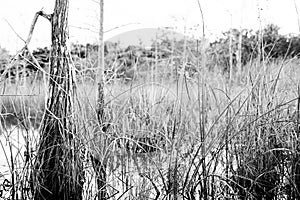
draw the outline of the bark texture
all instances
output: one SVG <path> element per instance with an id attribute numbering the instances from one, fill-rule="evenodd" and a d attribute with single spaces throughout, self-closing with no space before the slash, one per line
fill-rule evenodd
<path id="1" fill-rule="evenodd" d="M 77 141 L 74 112 L 74 97 L 75 91 L 74 72 L 70 63 L 70 58 L 67 46 L 67 41 L 69 36 L 68 29 L 68 12 L 69 0 L 56 0 L 54 12 L 51 16 L 52 36 L 52 41 L 50 63 L 49 88 L 46 110 L 42 123 L 40 131 L 40 143 L 35 164 L 35 169 L 33 175 L 34 199 L 38 200 L 43 199 L 51 200 L 70 199 L 82 199 L 82 188 L 83 184 L 82 167 Z"/>

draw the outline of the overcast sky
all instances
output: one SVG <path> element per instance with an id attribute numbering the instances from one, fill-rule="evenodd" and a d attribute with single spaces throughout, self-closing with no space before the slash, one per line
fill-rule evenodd
<path id="1" fill-rule="evenodd" d="M 105 33 L 105 39 L 109 38 L 117 34 L 133 29 L 151 27 L 171 27 L 180 32 L 188 32 L 196 37 L 201 37 L 201 17 L 197 1 L 198 0 L 104 0 L 105 5 L 104 9 L 104 29 L 107 30 L 115 29 Z M 280 26 L 283 34 L 292 33 L 298 33 L 298 18 L 295 7 L 294 1 L 297 1 L 297 6 L 300 11 L 300 0 L 295 0 L 200 0 L 204 16 L 206 32 L 207 37 L 214 38 L 231 27 L 240 28 L 238 27 L 256 29 L 269 23 L 274 23 Z M 48 13 L 52 13 L 55 0 L 0 0 L 0 46 L 5 48 L 13 52 L 22 47 L 23 43 L 16 35 L 8 24 L 9 23 L 13 28 L 22 38 L 26 38 L 34 15 L 38 11 L 42 9 Z M 92 43 L 97 41 L 97 27 L 99 19 L 99 7 L 95 0 L 70 0 L 70 38 L 72 42 Z M 46 20 L 41 18 L 38 22 L 32 41 L 31 46 L 33 48 L 50 45 L 50 24 Z M 122 27 L 117 29 L 114 27 Z"/>

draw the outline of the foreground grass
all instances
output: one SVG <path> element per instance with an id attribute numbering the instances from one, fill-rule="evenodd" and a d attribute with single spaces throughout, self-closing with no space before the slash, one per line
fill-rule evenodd
<path id="1" fill-rule="evenodd" d="M 129 83 L 116 82 L 105 87 L 106 103 L 105 109 L 107 124 L 104 128 L 97 123 L 95 109 L 97 87 L 92 83 L 84 82 L 78 83 L 77 108 L 78 136 L 87 155 L 89 151 L 107 166 L 107 191 L 112 198 L 147 199 L 287 199 L 295 199 L 299 197 L 300 181 L 298 158 L 299 152 L 298 144 L 300 115 L 299 117 L 300 100 L 299 81 L 300 74 L 294 60 L 282 62 L 248 66 L 244 73 L 229 81 L 221 74 L 210 72 L 200 73 L 201 79 L 185 79 L 182 75 L 175 80 L 146 82 L 137 81 Z M 17 127 L 27 130 L 38 129 L 44 110 L 45 94 L 41 83 L 23 86 L 17 85 L 7 85 L 4 94 L 17 95 L 21 96 L 1 96 L 1 124 L 3 133 L 9 133 L 9 127 Z M 84 198 L 91 199 L 97 193 L 94 184 L 95 174 L 87 156 L 85 170 L 86 178 Z M 14 159 L 7 159 L 13 176 L 7 179 L 11 184 L 14 180 L 15 185 L 10 187 L 9 191 L 27 185 L 20 181 L 24 171 L 14 169 Z M 6 151 L 9 158 L 17 155 Z M 34 146 L 31 155 L 30 160 L 34 159 Z M 31 142 L 24 135 L 25 143 Z M 18 156 L 24 153 L 21 147 Z M 7 136 L 7 141 L 14 139 Z M 35 96 L 22 96 L 23 94 Z"/>

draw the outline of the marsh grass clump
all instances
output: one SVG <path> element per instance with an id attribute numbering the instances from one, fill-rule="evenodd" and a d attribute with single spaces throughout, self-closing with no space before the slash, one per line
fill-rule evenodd
<path id="1" fill-rule="evenodd" d="M 294 106 L 298 104 L 298 97 L 287 99 L 285 92 L 281 84 L 288 84 L 282 81 L 281 77 L 285 75 L 279 71 L 278 74 L 267 73 L 263 73 L 258 76 L 258 81 L 252 84 L 252 88 L 247 100 L 241 110 L 239 117 L 236 117 L 236 133 L 234 133 L 231 143 L 232 144 L 231 153 L 235 158 L 236 168 L 232 169 L 233 187 L 240 199 L 271 199 L 282 198 L 286 195 L 293 199 L 292 194 L 286 189 L 291 187 L 293 172 L 290 171 L 294 168 L 291 155 L 296 154 L 295 145 L 295 139 L 296 133 L 294 123 L 291 119 L 291 113 L 297 112 Z"/>
<path id="2" fill-rule="evenodd" d="M 93 163 L 97 159 L 106 166 L 107 182 L 107 195 L 112 198 L 122 197 L 146 199 L 151 198 L 204 198 L 204 190 L 209 198 L 262 199 L 271 199 L 280 196 L 295 196 L 297 176 L 297 129 L 299 121 L 297 117 L 297 98 L 287 97 L 284 88 L 288 83 L 282 81 L 288 72 L 288 68 L 280 74 L 275 88 L 273 78 L 277 76 L 276 72 L 272 75 L 253 70 L 251 75 L 256 80 L 241 82 L 232 82 L 230 86 L 226 86 L 226 79 L 215 82 L 215 77 L 208 76 L 205 88 L 204 111 L 198 104 L 196 83 L 192 81 L 186 82 L 186 86 L 178 89 L 174 82 L 170 82 L 168 87 L 157 84 L 151 84 L 137 83 L 125 86 L 121 83 L 108 85 L 105 92 L 107 97 L 105 106 L 106 122 L 100 125 L 96 119 L 95 98 L 95 87 L 92 83 L 78 85 L 77 110 L 79 117 L 75 120 L 78 126 L 80 145 L 78 150 L 82 152 L 86 160 L 84 169 L 86 177 L 85 198 L 92 198 L 97 191 L 92 180 L 98 175 L 93 173 Z M 38 121 L 38 113 L 43 112 L 42 97 L 18 97 L 12 98 L 4 97 L 2 101 L 2 113 L 24 113 L 18 120 L 20 125 L 27 119 L 30 113 Z M 205 130 L 205 143 L 201 143 L 201 138 L 199 126 L 199 115 L 203 115 L 201 119 Z M 35 98 L 40 108 L 31 104 Z M 224 81 L 226 88 L 219 84 Z M 93 161 L 89 154 L 94 156 Z"/>

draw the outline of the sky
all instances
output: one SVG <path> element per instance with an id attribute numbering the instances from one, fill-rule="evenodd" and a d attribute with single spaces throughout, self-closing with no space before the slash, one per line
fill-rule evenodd
<path id="1" fill-rule="evenodd" d="M 174 30 L 179 32 L 188 34 L 198 38 L 202 38 L 202 21 L 200 11 L 197 0 L 104 0 L 104 40 L 108 39 L 118 34 L 128 31 L 141 28 L 170 27 Z M 273 23 L 279 26 L 283 35 L 289 33 L 298 34 L 299 30 L 296 6 L 300 12 L 300 0 L 294 0 L 199 0 L 203 11 L 206 37 L 210 39 L 214 39 L 230 28 L 244 28 L 257 30 L 269 23 Z M 14 52 L 22 47 L 25 43 L 16 35 L 18 34 L 21 38 L 26 39 L 35 13 L 41 9 L 48 14 L 53 12 L 55 0 L 0 0 L 0 46 Z M 97 42 L 98 35 L 99 13 L 99 5 L 96 0 L 70 0 L 69 14 L 70 36 L 70 41 L 84 44 Z M 32 48 L 50 46 L 50 24 L 47 20 L 40 18 L 36 26 L 30 46 Z"/>

